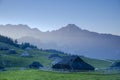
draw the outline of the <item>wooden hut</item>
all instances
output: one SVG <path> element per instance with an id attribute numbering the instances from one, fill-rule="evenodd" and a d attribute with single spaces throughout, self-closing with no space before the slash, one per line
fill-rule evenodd
<path id="1" fill-rule="evenodd" d="M 94 70 L 94 67 L 89 64 L 85 62 L 78 56 L 65 56 L 67 57 L 63 57 L 63 59 L 59 62 L 53 65 L 52 67 L 53 69 L 57 69 L 70 70 L 76 71 L 77 70 Z"/>

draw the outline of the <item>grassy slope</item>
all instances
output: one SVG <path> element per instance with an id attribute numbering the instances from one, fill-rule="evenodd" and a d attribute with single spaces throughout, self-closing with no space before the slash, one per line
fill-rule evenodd
<path id="1" fill-rule="evenodd" d="M 48 64 L 50 64 L 50 60 L 48 60 L 47 56 L 48 54 L 44 52 L 41 52 L 41 51 L 36 51 L 35 49 L 34 51 L 27 51 L 32 55 L 34 54 L 34 56 L 33 57 L 22 57 L 20 55 L 23 51 L 21 53 L 18 54 L 7 55 L 7 54 L 4 54 L 1 56 L 1 58 L 0 58 L 1 60 L 0 61 L 8 61 L 5 66 L 10 67 L 11 66 L 12 67 L 12 66 L 15 66 L 15 67 L 27 67 L 29 64 L 31 64 L 33 61 L 37 61 L 43 64 L 44 65 L 47 66 Z M 31 52 L 36 52 L 35 54 Z M 37 52 L 38 52 L 38 53 Z M 47 54 L 47 55 L 46 54 Z M 3 64 L 3 63 L 2 64 Z"/>
<path id="2" fill-rule="evenodd" d="M 108 67 L 112 65 L 112 63 L 104 60 L 93 59 L 91 58 L 81 57 L 84 61 L 88 63 L 97 68 L 104 68 Z"/>
<path id="3" fill-rule="evenodd" d="M 51 72 L 46 71 L 34 70 L 25 70 L 21 71 L 17 70 L 18 71 L 10 71 L 0 72 L 0 80 L 120 80 L 120 74 L 103 74 L 92 72 L 86 72 L 72 73 L 65 73 Z"/>
<path id="4" fill-rule="evenodd" d="M 0 59 L 0 65 L 3 65 L 7 67 L 14 67 L 12 66 L 19 67 L 26 67 L 34 61 L 37 61 L 41 63 L 46 66 L 50 64 L 50 62 L 52 61 L 48 60 L 48 55 L 51 53 L 49 53 L 35 49 L 34 49 L 27 51 L 31 56 L 34 56 L 32 57 L 22 57 L 20 56 L 25 50 L 20 49 L 10 45 L 4 43 L 0 43 L 0 45 L 5 45 L 9 47 L 11 49 L 15 49 L 17 52 L 17 54 L 8 54 L 8 50 L 0 50 L 0 56 L 1 54 Z"/>
<path id="5" fill-rule="evenodd" d="M 3 65 L 7 67 L 26 67 L 34 61 L 38 61 L 45 66 L 50 66 L 51 60 L 48 59 L 48 56 L 53 53 L 49 53 L 44 51 L 32 49 L 33 50 L 31 50 L 27 52 L 33 56 L 34 57 L 20 57 L 20 56 L 25 50 L 20 49 L 10 45 L 3 43 L 0 42 L 0 45 L 4 45 L 9 47 L 11 49 L 15 49 L 17 52 L 17 54 L 8 55 L 8 51 L 0 51 L 0 55 L 3 55 L 1 56 L 0 57 L 0 65 Z M 107 61 L 94 59 L 83 57 L 81 57 L 83 60 L 92 65 L 95 67 L 99 68 L 103 68 L 107 67 L 111 65 L 111 63 Z M 62 55 L 63 57 L 63 54 L 59 54 Z"/>

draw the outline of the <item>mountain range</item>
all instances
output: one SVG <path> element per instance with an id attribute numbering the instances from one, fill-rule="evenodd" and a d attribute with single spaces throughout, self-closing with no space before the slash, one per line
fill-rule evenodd
<path id="1" fill-rule="evenodd" d="M 8 24 L 6 25 L 0 25 L 0 34 L 6 36 L 10 37 L 14 39 L 17 39 L 19 43 L 24 42 L 30 42 L 30 43 L 38 46 L 38 48 L 49 49 L 55 49 L 61 51 L 63 51 L 70 54 L 75 54 L 89 57 L 93 58 L 104 59 L 120 59 L 120 36 L 116 35 L 108 34 L 101 34 L 96 32 L 92 32 L 87 30 L 84 30 L 80 28 L 74 24 L 69 24 L 64 27 L 60 28 L 61 29 L 51 31 L 43 32 L 36 28 L 30 28 L 29 26 L 21 24 L 16 25 Z"/>

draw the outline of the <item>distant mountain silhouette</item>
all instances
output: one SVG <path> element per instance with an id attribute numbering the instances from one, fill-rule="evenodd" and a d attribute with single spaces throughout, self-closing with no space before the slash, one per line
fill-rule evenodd
<path id="1" fill-rule="evenodd" d="M 11 38 L 18 39 L 19 42 L 29 42 L 33 44 L 38 46 L 40 48 L 50 49 L 54 49 L 66 52 L 68 53 L 82 55 L 94 58 L 105 59 L 120 59 L 120 36 L 109 34 L 100 34 L 96 32 L 91 32 L 87 30 L 84 30 L 80 28 L 74 24 L 68 24 L 68 25 L 57 30 L 56 30 L 49 32 L 42 32 L 36 28 L 34 29 L 29 28 L 27 25 L 23 25 L 21 24 L 17 25 L 13 25 L 9 24 L 10 25 L 0 25 L 0 34 L 11 37 Z"/>
<path id="2" fill-rule="evenodd" d="M 16 39 L 17 37 L 17 39 L 22 37 L 25 36 L 33 36 L 34 34 L 38 34 L 42 31 L 40 31 L 36 28 L 30 29 L 32 28 L 30 28 L 26 25 L 21 24 L 17 25 L 14 25 L 8 24 L 6 25 L 0 25 L 0 34 L 2 34 L 10 37 Z"/>

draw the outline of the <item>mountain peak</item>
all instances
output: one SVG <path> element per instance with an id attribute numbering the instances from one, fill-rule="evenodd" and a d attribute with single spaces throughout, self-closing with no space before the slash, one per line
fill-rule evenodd
<path id="1" fill-rule="evenodd" d="M 77 32 L 81 30 L 79 27 L 74 24 L 70 24 L 66 25 L 66 26 L 59 29 L 59 31 L 66 32 Z"/>
<path id="2" fill-rule="evenodd" d="M 77 25 L 73 24 L 67 24 L 67 26 L 74 27 L 76 26 L 77 28 Z"/>
<path id="3" fill-rule="evenodd" d="M 27 25 L 23 24 L 7 24 L 3 25 L 0 25 L 1 28 L 2 26 L 8 28 L 9 28 L 12 29 L 10 28 L 17 29 L 29 29 L 31 28 Z"/>
<path id="4" fill-rule="evenodd" d="M 38 32 L 42 32 L 37 28 L 32 28 L 32 30 Z"/>
<path id="5" fill-rule="evenodd" d="M 66 28 L 79 30 L 80 29 L 77 25 L 73 24 L 67 24 L 69 25 L 65 26 Z"/>

